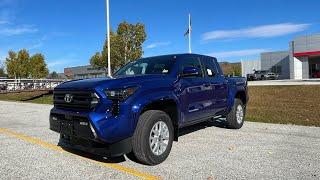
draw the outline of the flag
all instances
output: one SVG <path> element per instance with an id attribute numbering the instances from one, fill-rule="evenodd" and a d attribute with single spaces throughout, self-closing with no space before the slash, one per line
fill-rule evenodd
<path id="1" fill-rule="evenodd" d="M 188 28 L 184 35 L 185 36 L 189 34 L 190 32 L 191 34 L 191 29 L 192 31 L 191 26 L 191 17 L 189 13 L 189 23 Z"/>

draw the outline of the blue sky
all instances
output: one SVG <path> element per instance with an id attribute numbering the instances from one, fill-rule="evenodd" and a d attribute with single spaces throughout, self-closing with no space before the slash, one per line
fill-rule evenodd
<path id="1" fill-rule="evenodd" d="M 215 56 L 221 61 L 227 60 L 232 62 L 249 59 L 258 59 L 261 51 L 288 50 L 288 42 L 296 36 L 320 32 L 319 0 L 211 0 L 157 0 L 110 0 L 111 25 L 114 30 L 121 21 L 125 20 L 131 23 L 141 22 L 145 24 L 148 38 L 144 44 L 144 56 L 149 56 L 172 53 L 183 53 L 188 51 L 188 40 L 183 35 L 188 25 L 188 12 L 192 14 L 192 46 L 193 52 Z M 9 49 L 18 50 L 22 48 L 28 49 L 31 53 L 40 52 L 45 55 L 50 71 L 55 70 L 62 73 L 65 66 L 87 65 L 93 52 L 100 51 L 104 41 L 106 29 L 105 16 L 105 0 L 99 0 L 6 0 L 0 0 L 0 60 L 4 60 Z"/>

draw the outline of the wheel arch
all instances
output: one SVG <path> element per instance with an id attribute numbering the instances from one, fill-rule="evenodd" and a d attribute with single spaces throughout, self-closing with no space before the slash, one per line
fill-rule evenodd
<path id="1" fill-rule="evenodd" d="M 247 101 L 247 96 L 245 91 L 244 90 L 240 90 L 242 91 L 238 91 L 235 95 L 235 98 L 240 99 L 244 105 L 246 105 L 248 100 Z"/>
<path id="2" fill-rule="evenodd" d="M 160 110 L 166 112 L 170 117 L 172 121 L 174 128 L 174 141 L 178 141 L 179 132 L 179 128 L 180 110 L 178 104 L 178 103 L 175 99 L 171 98 L 162 98 L 158 99 L 155 99 L 146 103 L 142 106 L 140 111 L 139 116 L 143 113 L 148 110 Z"/>

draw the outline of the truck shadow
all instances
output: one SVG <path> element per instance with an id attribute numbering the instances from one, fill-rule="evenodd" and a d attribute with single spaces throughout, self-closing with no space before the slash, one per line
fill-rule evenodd
<path id="1" fill-rule="evenodd" d="M 202 122 L 201 123 L 190 126 L 185 127 L 179 130 L 179 137 L 191 133 L 196 132 L 196 131 L 210 127 L 213 127 L 226 128 L 226 120 L 222 118 L 220 119 L 214 120 L 210 120 Z"/>
<path id="2" fill-rule="evenodd" d="M 105 163 L 120 163 L 126 161 L 125 157 L 124 156 L 114 157 L 106 157 L 99 155 L 93 154 L 79 150 L 77 150 L 65 147 L 60 147 L 65 151 L 77 156 L 82 156 L 80 157 L 85 158 L 100 162 Z"/>
<path id="3" fill-rule="evenodd" d="M 80 157 L 85 158 L 104 163 L 118 163 L 125 162 L 126 160 L 125 156 L 126 157 L 132 161 L 137 162 L 138 162 L 132 155 L 132 154 L 125 155 L 117 157 L 107 157 L 99 155 L 93 154 L 79 150 L 77 150 L 65 147 L 60 146 L 61 148 L 67 152 L 68 152 L 77 156 L 82 156 Z M 179 130 L 179 137 L 191 133 L 207 128 L 212 127 L 226 128 L 226 123 L 225 119 L 219 119 L 217 120 L 211 120 L 205 121 L 201 123 L 186 127 Z"/>

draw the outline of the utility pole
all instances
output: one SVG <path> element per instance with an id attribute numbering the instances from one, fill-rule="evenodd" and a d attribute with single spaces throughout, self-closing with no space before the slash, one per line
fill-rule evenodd
<path id="1" fill-rule="evenodd" d="M 189 12 L 189 23 L 188 27 L 189 33 L 188 32 L 189 40 L 189 53 L 191 54 L 192 53 L 191 46 L 191 30 L 192 32 L 191 25 L 191 16 Z"/>
<path id="2" fill-rule="evenodd" d="M 192 53 L 191 46 L 191 34 L 192 30 L 191 23 L 191 16 L 189 12 L 188 30 L 187 28 L 187 30 L 184 35 L 184 36 L 188 35 L 188 39 L 189 49 L 189 53 Z"/>
<path id="3" fill-rule="evenodd" d="M 107 61 L 108 67 L 108 76 L 111 77 L 111 67 L 110 52 L 111 47 L 110 44 L 110 27 L 109 12 L 109 0 L 106 0 L 106 12 L 107 28 L 107 48 L 108 52 L 107 50 L 108 57 Z"/>

